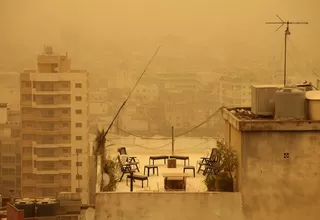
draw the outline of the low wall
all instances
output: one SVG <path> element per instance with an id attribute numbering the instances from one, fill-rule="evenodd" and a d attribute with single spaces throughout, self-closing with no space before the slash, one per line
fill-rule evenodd
<path id="1" fill-rule="evenodd" d="M 221 220 L 243 220 L 241 193 L 213 193 L 205 192 L 201 193 L 197 192 L 138 192 L 131 192 L 117 193 L 111 192 L 109 193 L 96 193 L 96 210 L 95 212 L 96 220 L 103 220 L 107 219 L 112 220 L 190 220 L 202 219 Z"/>

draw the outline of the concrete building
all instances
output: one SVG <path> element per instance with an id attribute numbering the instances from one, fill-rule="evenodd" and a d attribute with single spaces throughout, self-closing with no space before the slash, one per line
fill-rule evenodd
<path id="1" fill-rule="evenodd" d="M 16 112 L 9 111 L 5 102 L 0 105 L 0 194 L 4 196 L 11 196 L 9 190 L 14 190 L 14 196 L 20 196 L 21 182 L 21 164 L 20 141 L 20 124 L 19 117 L 14 117 L 17 115 Z"/>
<path id="2" fill-rule="evenodd" d="M 247 76 L 242 76 L 238 75 L 240 76 L 222 76 L 220 79 L 220 100 L 222 105 L 231 107 L 236 106 L 250 106 L 251 102 L 251 86 L 252 79 L 245 77 Z"/>
<path id="3" fill-rule="evenodd" d="M 320 165 L 320 151 L 319 147 L 320 139 L 320 122 L 309 120 L 275 120 L 271 118 L 257 119 L 252 114 L 247 114 L 250 108 L 241 108 L 241 112 L 234 109 L 223 109 L 223 117 L 226 123 L 225 137 L 229 146 L 237 150 L 240 163 L 236 174 L 237 182 L 236 184 L 242 196 L 243 210 L 247 220 L 257 220 L 282 219 L 287 220 L 310 219 L 319 219 L 318 209 L 320 205 L 319 197 L 320 193 L 319 187 L 320 179 L 319 169 Z"/>
<path id="4" fill-rule="evenodd" d="M 143 99 L 141 100 L 148 101 L 154 101 L 158 100 L 159 94 L 159 87 L 155 84 L 138 84 L 134 92 L 134 98 Z"/>
<path id="5" fill-rule="evenodd" d="M 156 73 L 156 75 L 164 87 L 164 89 L 187 90 L 192 90 L 190 91 L 198 92 L 203 89 L 203 86 L 200 80 L 200 77 L 195 73 Z"/>
<path id="6" fill-rule="evenodd" d="M 71 61 L 67 55 L 60 55 L 53 52 L 51 47 L 46 47 L 44 53 L 38 56 L 37 61 L 37 71 L 31 71 L 25 70 L 20 75 L 22 127 L 21 131 L 22 153 L 22 177 L 21 184 L 23 197 L 32 197 L 36 196 L 41 197 L 54 196 L 57 192 L 64 191 L 79 192 L 84 203 L 87 201 L 88 170 L 87 172 L 88 150 L 88 75 L 87 71 L 71 70 Z"/>
<path id="7" fill-rule="evenodd" d="M 11 72 L 0 72 L 0 95 L 1 93 L 0 99 L 0 103 L 7 103 L 8 107 L 13 110 L 20 110 L 20 94 L 19 77 L 20 77 L 19 73 Z"/>

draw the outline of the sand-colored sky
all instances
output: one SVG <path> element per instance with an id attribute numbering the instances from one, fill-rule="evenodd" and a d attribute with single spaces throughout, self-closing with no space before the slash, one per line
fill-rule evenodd
<path id="1" fill-rule="evenodd" d="M 210 53 L 216 57 L 232 57 L 236 59 L 246 59 L 264 62 L 274 56 L 281 57 L 283 49 L 283 40 L 284 28 L 275 33 L 276 26 L 265 25 L 265 21 L 277 21 L 276 13 L 286 20 L 308 21 L 310 25 L 298 25 L 292 26 L 290 40 L 298 56 L 298 51 L 303 52 L 300 59 L 306 60 L 317 59 L 320 46 L 320 16 L 318 12 L 320 1 L 314 0 L 303 1 L 299 0 L 227 0 L 223 1 L 207 0 L 108 0 L 0 0 L 0 24 L 1 28 L 0 41 L 0 64 L 8 60 L 6 53 L 11 52 L 17 54 L 19 50 L 32 56 L 42 50 L 44 44 L 51 44 L 59 51 L 69 51 L 72 55 L 83 59 L 87 56 L 91 58 L 100 53 L 115 50 L 113 47 L 132 50 L 150 55 L 156 48 L 158 44 L 166 44 L 164 37 L 170 35 L 176 37 L 178 42 L 184 42 L 183 46 L 173 43 L 163 50 L 166 55 L 183 53 L 186 48 L 196 44 L 209 48 Z M 10 61 L 15 58 L 15 54 L 9 54 Z"/>

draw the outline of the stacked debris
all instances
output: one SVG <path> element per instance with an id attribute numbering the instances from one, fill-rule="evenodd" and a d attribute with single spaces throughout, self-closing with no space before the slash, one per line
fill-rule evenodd
<path id="1" fill-rule="evenodd" d="M 232 108 L 228 110 L 239 119 L 244 120 L 264 120 L 273 119 L 273 116 L 264 116 L 256 115 L 253 113 L 252 113 L 250 108 Z"/>
<path id="2" fill-rule="evenodd" d="M 76 214 L 80 214 L 82 202 L 81 201 L 80 195 L 78 193 L 64 192 L 60 192 L 57 196 L 57 202 L 59 203 L 57 211 L 57 215 L 65 215 Z"/>

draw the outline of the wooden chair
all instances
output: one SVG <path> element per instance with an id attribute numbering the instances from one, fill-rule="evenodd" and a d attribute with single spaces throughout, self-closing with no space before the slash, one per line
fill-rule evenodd
<path id="1" fill-rule="evenodd" d="M 135 165 L 136 168 L 138 172 L 140 172 L 138 164 L 139 164 L 139 162 L 137 158 L 137 157 L 132 156 L 128 156 L 127 152 L 126 147 L 121 147 L 117 149 L 117 150 L 120 155 L 126 155 L 127 157 L 126 162 L 128 163 L 132 163 L 130 164 Z"/>
<path id="2" fill-rule="evenodd" d="M 122 181 L 123 176 L 126 174 L 130 174 L 132 170 L 133 171 L 134 171 L 136 170 L 131 168 L 132 164 L 128 163 L 123 163 L 119 154 L 117 158 L 118 159 L 118 163 L 119 163 L 122 174 L 119 180 L 120 181 Z"/>
<path id="3" fill-rule="evenodd" d="M 197 173 L 200 173 L 198 172 L 203 171 L 205 175 L 206 169 L 207 171 L 206 166 L 209 165 L 210 160 L 212 165 L 212 161 L 216 160 L 215 159 L 215 157 L 218 153 L 218 149 L 216 148 L 212 148 L 212 150 L 210 156 L 211 157 L 201 157 L 201 161 L 198 163 L 199 167 Z M 204 169 L 201 168 L 204 167 Z"/>

